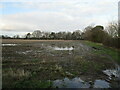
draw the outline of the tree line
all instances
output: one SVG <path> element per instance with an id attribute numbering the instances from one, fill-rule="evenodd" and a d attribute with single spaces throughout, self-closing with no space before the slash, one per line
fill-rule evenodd
<path id="1" fill-rule="evenodd" d="M 112 47 L 120 48 L 119 41 L 120 43 L 120 29 L 119 31 L 120 24 L 119 24 L 116 22 L 110 22 L 105 29 L 104 27 L 100 25 L 94 26 L 88 26 L 83 30 L 78 30 L 71 32 L 56 32 L 58 33 L 54 32 L 43 32 L 39 30 L 36 30 L 32 33 L 28 33 L 23 37 L 21 38 L 24 39 L 37 39 L 52 40 L 56 40 L 54 39 L 59 40 L 88 40 L 93 42 L 102 43 L 105 45 Z M 19 39 L 21 39 L 19 35 L 16 35 L 12 37 L 2 35 L 2 38 L 5 39 L 13 38 L 14 40 L 14 38 Z"/>
<path id="2" fill-rule="evenodd" d="M 77 30 L 71 33 L 72 32 L 57 32 L 59 33 L 51 32 L 52 33 L 48 32 L 42 32 L 38 30 L 34 31 L 31 35 L 30 33 L 26 34 L 25 39 L 47 39 L 47 40 L 51 39 L 55 40 L 53 39 L 61 40 L 59 39 L 64 40 L 78 40 L 82 39 L 82 35 L 80 34 L 83 33 L 79 30 Z"/>

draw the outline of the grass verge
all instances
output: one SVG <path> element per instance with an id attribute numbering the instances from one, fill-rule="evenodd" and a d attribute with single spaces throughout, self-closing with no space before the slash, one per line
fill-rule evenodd
<path id="1" fill-rule="evenodd" d="M 119 63 L 120 65 L 120 57 L 119 53 L 120 55 L 120 50 L 113 48 L 105 46 L 100 43 L 96 43 L 89 41 L 87 41 L 83 42 L 87 45 L 92 46 L 90 47 L 95 47 L 97 49 L 93 51 L 93 53 L 100 54 L 105 54 L 110 56 L 111 58 L 112 56 L 112 60 L 113 59 Z"/>

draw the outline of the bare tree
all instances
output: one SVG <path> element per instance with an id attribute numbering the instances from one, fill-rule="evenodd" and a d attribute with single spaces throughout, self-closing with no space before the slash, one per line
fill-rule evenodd
<path id="1" fill-rule="evenodd" d="M 18 39 L 21 37 L 19 35 L 15 35 L 14 37 L 13 35 L 13 38 Z"/>
<path id="2" fill-rule="evenodd" d="M 41 31 L 37 30 L 33 32 L 32 35 L 34 38 L 41 38 L 42 36 L 42 35 Z"/>
<path id="3" fill-rule="evenodd" d="M 77 30 L 73 32 L 72 35 L 72 39 L 76 40 L 81 39 L 81 33 L 83 33 L 79 30 Z"/>
<path id="4" fill-rule="evenodd" d="M 45 38 L 49 38 L 50 33 L 49 32 L 45 32 L 44 35 Z"/>
<path id="5" fill-rule="evenodd" d="M 118 37 L 118 23 L 114 21 L 112 22 L 110 22 L 106 28 L 106 30 L 108 33 L 112 38 L 117 37 Z"/>

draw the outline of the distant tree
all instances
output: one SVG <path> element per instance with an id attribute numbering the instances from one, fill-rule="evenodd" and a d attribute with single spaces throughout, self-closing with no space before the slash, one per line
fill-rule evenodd
<path id="1" fill-rule="evenodd" d="M 91 36 L 91 40 L 95 42 L 102 42 L 104 39 L 105 35 L 105 31 L 104 30 L 103 32 L 104 28 L 103 26 L 98 26 L 94 27 L 91 31 L 92 32 Z"/>
<path id="2" fill-rule="evenodd" d="M 86 33 L 82 32 L 81 35 L 81 40 L 84 40 L 84 34 Z"/>
<path id="3" fill-rule="evenodd" d="M 56 36 L 55 32 L 50 32 L 52 33 L 48 36 L 52 39 L 55 39 L 56 37 Z"/>
<path id="4" fill-rule="evenodd" d="M 31 34 L 29 33 L 27 33 L 26 38 L 27 39 L 31 38 Z"/>
<path id="5" fill-rule="evenodd" d="M 66 32 L 62 32 L 62 37 L 65 41 L 66 39 L 66 35 L 67 33 Z"/>
<path id="6" fill-rule="evenodd" d="M 56 38 L 59 39 L 63 39 L 63 33 L 62 32 L 58 32 L 57 34 L 56 32 Z"/>
<path id="7" fill-rule="evenodd" d="M 49 32 L 45 32 L 43 36 L 47 39 L 51 38 L 50 37 L 49 38 L 50 34 Z"/>
<path id="8" fill-rule="evenodd" d="M 3 39 L 6 37 L 3 35 L 0 37 Z"/>
<path id="9" fill-rule="evenodd" d="M 67 40 L 71 40 L 72 38 L 72 33 L 71 32 L 67 32 L 66 34 L 66 38 Z"/>
<path id="10" fill-rule="evenodd" d="M 42 36 L 42 35 L 41 31 L 37 30 L 32 33 L 33 38 L 41 38 Z"/>
<path id="11" fill-rule="evenodd" d="M 18 39 L 21 37 L 18 35 L 15 37 Z"/>
<path id="12" fill-rule="evenodd" d="M 84 32 L 82 34 L 82 38 L 86 40 L 91 40 L 91 36 L 92 32 L 91 30 L 94 28 L 91 26 L 87 26 L 84 30 Z"/>
<path id="13" fill-rule="evenodd" d="M 106 32 L 104 31 L 104 27 L 103 26 L 99 26 L 93 27 L 89 26 L 85 28 L 85 33 L 84 31 L 83 37 L 84 39 L 89 40 L 95 42 L 99 42 L 99 43 L 103 42 L 106 37 L 107 36 L 108 36 Z"/>
<path id="14" fill-rule="evenodd" d="M 114 21 L 112 22 L 110 22 L 106 28 L 106 30 L 108 33 L 112 38 L 117 37 L 118 37 L 118 35 L 120 32 L 118 30 L 118 23 Z"/>
<path id="15" fill-rule="evenodd" d="M 81 39 L 81 34 L 82 34 L 81 30 L 76 30 L 75 32 L 74 30 L 76 37 L 77 40 Z"/>
<path id="16" fill-rule="evenodd" d="M 21 37 L 18 35 L 14 35 L 13 38 L 18 39 Z"/>
<path id="17" fill-rule="evenodd" d="M 106 30 L 109 36 L 107 37 L 106 38 L 103 43 L 104 45 L 117 48 L 120 48 L 120 22 L 118 22 L 118 23 L 114 21 L 115 22 L 110 22 L 106 28 L 105 30 Z"/>
<path id="18" fill-rule="evenodd" d="M 7 35 L 2 35 L 2 38 L 5 39 L 10 39 L 11 37 Z"/>
<path id="19" fill-rule="evenodd" d="M 79 33 L 75 32 L 72 33 L 72 38 L 73 40 L 77 40 L 77 39 L 79 35 Z"/>

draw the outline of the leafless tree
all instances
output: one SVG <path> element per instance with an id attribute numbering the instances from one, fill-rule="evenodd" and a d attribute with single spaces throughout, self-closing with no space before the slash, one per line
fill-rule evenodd
<path id="1" fill-rule="evenodd" d="M 32 34 L 34 38 L 41 38 L 42 36 L 42 35 L 41 31 L 37 30 L 32 33 Z"/>
<path id="2" fill-rule="evenodd" d="M 114 21 L 112 22 L 110 22 L 106 28 L 107 29 L 105 29 L 112 38 L 117 37 L 118 37 L 118 23 Z"/>

